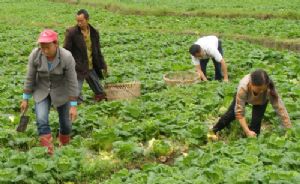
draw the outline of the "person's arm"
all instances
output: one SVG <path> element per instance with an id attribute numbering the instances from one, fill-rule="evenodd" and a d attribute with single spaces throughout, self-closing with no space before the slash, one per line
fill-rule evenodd
<path id="1" fill-rule="evenodd" d="M 103 68 L 104 74 L 105 75 L 109 74 L 108 73 L 108 68 L 103 55 L 101 50 L 100 35 L 98 31 L 96 32 L 97 34 L 97 38 L 96 36 L 97 42 L 99 55 L 100 59 L 100 64 L 102 70 Z"/>
<path id="2" fill-rule="evenodd" d="M 221 66 L 222 72 L 224 76 L 224 81 L 226 82 L 230 81 L 228 79 L 228 75 L 227 66 L 225 61 L 224 58 L 221 60 Z"/>
<path id="3" fill-rule="evenodd" d="M 71 34 L 69 29 L 67 29 L 65 33 L 64 46 L 63 47 L 68 50 L 71 51 L 72 49 L 72 39 Z"/>
<path id="4" fill-rule="evenodd" d="M 26 75 L 24 87 L 23 94 L 23 99 L 20 107 L 22 113 L 26 112 L 28 108 L 28 101 L 32 96 L 33 91 L 36 80 L 36 76 L 37 70 L 34 64 L 34 60 L 36 55 L 38 51 L 38 49 L 34 49 L 31 53 L 28 60 L 27 70 L 27 74 Z"/>
<path id="5" fill-rule="evenodd" d="M 207 79 L 203 72 L 202 73 L 201 66 L 199 65 L 195 65 L 196 71 L 198 74 L 200 79 L 204 81 L 207 81 Z"/>
<path id="6" fill-rule="evenodd" d="M 277 115 L 280 119 L 282 124 L 285 128 L 291 128 L 292 125 L 287 111 L 285 106 L 283 102 L 279 96 L 279 94 L 277 98 L 276 98 L 272 96 L 270 96 L 270 102 Z"/>
<path id="7" fill-rule="evenodd" d="M 195 66 L 196 71 L 199 76 L 200 79 L 204 81 L 207 81 L 207 79 L 202 70 L 201 69 L 200 63 L 199 59 L 198 59 L 193 56 L 191 56 L 193 65 Z"/>
<path id="8" fill-rule="evenodd" d="M 31 53 L 28 60 L 27 70 L 26 79 L 25 77 L 24 92 L 25 94 L 29 94 L 29 95 L 33 93 L 34 86 L 36 81 L 36 76 L 37 70 L 35 65 L 34 64 L 35 57 L 36 57 L 39 51 L 37 50 L 39 49 L 34 49 Z"/>
<path id="9" fill-rule="evenodd" d="M 256 133 L 255 132 L 250 130 L 246 121 L 246 118 L 245 117 L 241 117 L 239 120 L 239 122 L 243 130 L 247 137 L 255 137 L 256 135 Z"/>
<path id="10" fill-rule="evenodd" d="M 247 136 L 248 137 L 255 137 L 256 135 L 256 133 L 250 130 L 246 121 L 245 114 L 245 106 L 246 102 L 247 92 L 245 89 L 241 88 L 240 88 L 237 93 L 236 98 L 235 112 L 236 118 L 239 122 L 244 132 Z"/>
<path id="11" fill-rule="evenodd" d="M 71 121 L 75 121 L 77 117 L 77 107 L 78 89 L 78 85 L 77 76 L 75 68 L 75 61 L 72 55 L 69 55 L 68 62 L 68 63 L 66 66 L 66 78 L 68 86 L 68 91 L 71 108 L 70 109 L 70 113 L 69 111 Z"/>

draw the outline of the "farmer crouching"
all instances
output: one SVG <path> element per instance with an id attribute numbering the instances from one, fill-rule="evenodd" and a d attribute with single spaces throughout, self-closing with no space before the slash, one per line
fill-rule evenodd
<path id="1" fill-rule="evenodd" d="M 28 108 L 28 100 L 33 96 L 35 103 L 35 108 L 36 120 L 40 143 L 43 146 L 48 148 L 48 153 L 52 155 L 54 151 L 52 140 L 51 130 L 49 124 L 49 115 L 51 104 L 58 110 L 60 128 L 59 137 L 60 145 L 66 145 L 70 140 L 70 135 L 72 128 L 71 121 L 75 120 L 77 116 L 77 108 L 76 110 L 77 103 L 78 85 L 75 67 L 75 62 L 71 53 L 65 49 L 58 46 L 58 34 L 52 30 L 46 28 L 40 35 L 38 39 L 39 47 L 34 49 L 30 54 L 23 96 L 23 100 L 21 104 L 21 111 L 26 112 Z"/>
<path id="2" fill-rule="evenodd" d="M 213 127 L 210 137 L 215 140 L 218 138 L 215 134 L 225 128 L 229 126 L 235 119 L 238 120 L 247 137 L 254 137 L 259 135 L 260 133 L 262 119 L 263 119 L 268 103 L 272 104 L 273 108 L 276 112 L 278 116 L 281 120 L 283 127 L 288 128 L 292 126 L 288 113 L 284 104 L 277 91 L 276 91 L 274 82 L 270 78 L 268 74 L 263 70 L 259 69 L 247 75 L 241 80 L 237 89 L 237 92 L 230 106 L 227 111 L 219 120 L 217 124 Z M 247 104 L 252 104 L 252 119 L 250 125 L 248 126 L 245 116 L 245 108 Z"/>

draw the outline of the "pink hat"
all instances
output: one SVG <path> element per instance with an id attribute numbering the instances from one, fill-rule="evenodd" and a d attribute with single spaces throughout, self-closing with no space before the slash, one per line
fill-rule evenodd
<path id="1" fill-rule="evenodd" d="M 41 32 L 38 39 L 38 43 L 50 43 L 58 40 L 58 33 L 57 33 L 54 31 L 50 29 L 45 29 L 45 30 Z"/>

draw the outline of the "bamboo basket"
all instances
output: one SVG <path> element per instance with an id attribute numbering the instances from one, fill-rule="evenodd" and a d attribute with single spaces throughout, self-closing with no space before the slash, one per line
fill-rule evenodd
<path id="1" fill-rule="evenodd" d="M 185 85 L 190 85 L 196 83 L 200 81 L 199 78 L 198 74 L 194 72 L 190 71 L 179 71 L 175 72 L 171 72 L 164 75 L 163 78 L 165 82 L 168 86 Z"/>
<path id="2" fill-rule="evenodd" d="M 141 83 L 136 81 L 134 82 L 125 83 L 107 84 L 105 86 L 105 90 L 106 96 L 108 101 L 117 100 L 133 99 L 140 96 L 141 94 Z"/>

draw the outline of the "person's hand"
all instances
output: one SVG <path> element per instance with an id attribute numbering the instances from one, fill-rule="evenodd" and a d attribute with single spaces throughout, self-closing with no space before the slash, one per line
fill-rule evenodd
<path id="1" fill-rule="evenodd" d="M 227 83 L 229 82 L 229 79 L 228 78 L 224 78 L 224 80 L 223 81 Z"/>
<path id="2" fill-rule="evenodd" d="M 246 132 L 247 137 L 256 137 L 258 135 L 253 131 L 250 130 Z"/>
<path id="3" fill-rule="evenodd" d="M 21 113 L 25 113 L 28 109 L 29 106 L 28 101 L 29 100 L 23 100 L 21 103 L 20 107 L 21 111 Z"/>
<path id="4" fill-rule="evenodd" d="M 108 68 L 106 66 L 102 71 L 104 77 L 108 77 Z"/>
<path id="5" fill-rule="evenodd" d="M 71 106 L 73 107 L 70 107 L 69 113 L 70 119 L 73 123 L 77 118 L 77 108 L 75 106 Z"/>
<path id="6" fill-rule="evenodd" d="M 212 131 L 209 131 L 207 135 L 207 139 L 213 141 L 218 141 L 219 138 L 217 134 Z"/>
<path id="7" fill-rule="evenodd" d="M 202 73 L 198 73 L 198 75 L 200 79 L 200 80 L 205 81 L 207 81 L 207 79 L 203 73 L 201 72 Z"/>

